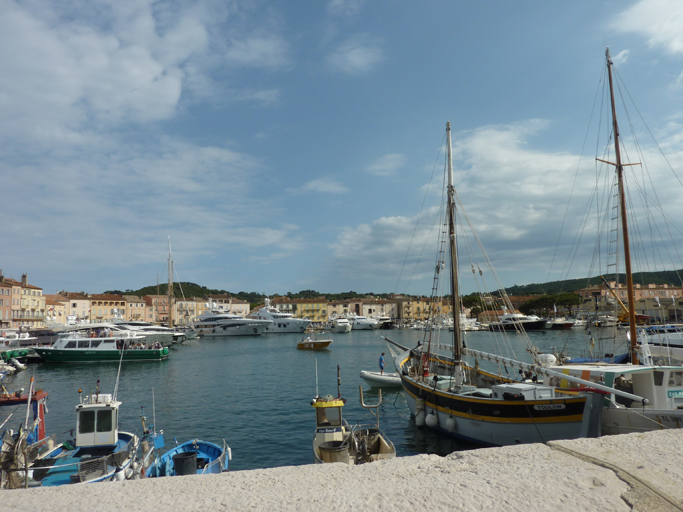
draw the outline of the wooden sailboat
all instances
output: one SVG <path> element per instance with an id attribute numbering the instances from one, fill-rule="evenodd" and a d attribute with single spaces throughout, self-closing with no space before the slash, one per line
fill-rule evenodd
<path id="1" fill-rule="evenodd" d="M 615 166 L 618 190 L 619 210 L 622 229 L 623 248 L 628 307 L 622 304 L 628 315 L 630 348 L 629 354 L 632 364 L 612 364 L 600 363 L 578 364 L 567 364 L 553 368 L 567 376 L 583 375 L 592 380 L 599 380 L 615 390 L 622 390 L 645 398 L 645 404 L 637 403 L 611 394 L 605 399 L 602 417 L 602 431 L 606 434 L 628 433 L 670 428 L 681 428 L 683 424 L 683 367 L 674 365 L 653 366 L 652 351 L 656 348 L 648 346 L 647 335 L 637 331 L 638 316 L 635 311 L 635 302 L 628 223 L 627 202 L 625 198 L 624 166 L 637 164 L 623 164 L 621 156 L 621 141 L 616 112 L 612 68 L 613 64 L 607 47 L 606 58 L 611 105 L 612 127 L 616 162 L 596 159 L 604 163 Z M 546 382 L 571 387 L 571 383 L 549 377 Z M 639 355 L 643 356 L 644 364 L 639 365 Z M 638 344 L 640 333 L 642 346 Z"/>
<path id="2" fill-rule="evenodd" d="M 600 436 L 600 403 L 605 389 L 598 383 L 571 394 L 550 385 L 543 385 L 530 381 L 520 382 L 488 375 L 489 382 L 486 386 L 480 372 L 470 370 L 463 360 L 466 354 L 481 360 L 492 361 L 507 368 L 517 365 L 530 374 L 541 374 L 548 371 L 537 364 L 528 364 L 465 348 L 459 316 L 455 314 L 452 344 L 442 345 L 437 342 L 432 331 L 425 332 L 425 338 L 415 349 L 409 349 L 387 339 L 392 344 L 404 350 L 395 359 L 409 407 L 418 426 L 424 425 L 462 439 L 484 445 L 508 445 L 584 437 Z M 440 247 L 446 247 L 436 266 L 434 291 L 438 290 L 441 274 L 450 274 L 450 294 L 454 311 L 460 311 L 458 257 L 456 243 L 456 194 L 453 181 L 450 122 L 446 126 L 447 149 L 446 163 L 447 187 L 446 223 Z M 579 378 L 567 377 L 588 387 L 591 383 Z M 451 350 L 450 354 L 443 355 L 442 349 Z M 641 400 L 629 393 L 630 400 Z M 492 331 L 489 336 L 501 335 Z"/>

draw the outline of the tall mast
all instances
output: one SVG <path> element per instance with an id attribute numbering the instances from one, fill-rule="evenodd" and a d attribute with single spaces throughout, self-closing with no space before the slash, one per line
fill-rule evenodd
<path id="1" fill-rule="evenodd" d="M 171 248 L 170 235 L 168 238 L 169 253 L 168 260 L 168 290 L 169 304 L 168 327 L 173 329 L 173 311 L 174 307 L 173 276 L 173 262 L 171 252 Z"/>
<path id="2" fill-rule="evenodd" d="M 450 271 L 451 279 L 451 285 L 452 303 L 454 327 L 453 351 L 454 361 L 460 361 L 461 357 L 461 341 L 460 308 L 458 277 L 458 271 L 455 223 L 455 191 L 453 183 L 452 151 L 451 138 L 451 127 L 450 122 L 447 122 L 446 130 L 447 134 L 447 162 L 448 184 L 447 190 L 448 204 L 448 229 L 451 267 Z"/>
<path id="3" fill-rule="evenodd" d="M 621 162 L 619 138 L 619 134 L 616 113 L 612 74 L 612 64 L 609 47 L 606 50 L 606 56 L 610 90 L 615 150 L 616 166 L 618 181 L 618 188 L 624 249 L 625 268 L 627 289 L 627 299 L 629 307 L 629 317 L 630 343 L 631 360 L 634 365 L 638 363 L 636 348 L 637 338 L 635 304 L 631 264 L 629 235 L 628 234 L 627 215 L 623 175 L 623 166 Z"/>

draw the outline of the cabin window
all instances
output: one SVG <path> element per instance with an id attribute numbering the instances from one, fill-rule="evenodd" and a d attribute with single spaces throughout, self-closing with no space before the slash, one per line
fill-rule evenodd
<path id="1" fill-rule="evenodd" d="M 65 348 L 76 348 L 76 341 L 72 341 L 74 340 L 67 342 L 67 345 L 66 343 Z"/>
<path id="2" fill-rule="evenodd" d="M 664 372 L 660 371 L 654 371 L 653 374 L 654 382 L 655 386 L 662 386 L 663 382 Z"/>
<path id="3" fill-rule="evenodd" d="M 102 343 L 103 340 L 94 339 L 92 340 L 91 341 L 91 348 L 94 348 L 98 346 Z"/>
<path id="4" fill-rule="evenodd" d="M 95 429 L 95 411 L 81 411 L 79 417 L 79 433 L 84 434 L 93 433 Z"/>
<path id="5" fill-rule="evenodd" d="M 79 340 L 78 343 L 78 348 L 89 348 L 90 341 L 88 340 Z"/>
<path id="6" fill-rule="evenodd" d="M 113 410 L 101 410 L 97 412 L 97 432 L 108 432 L 112 430 L 112 424 Z"/>
<path id="7" fill-rule="evenodd" d="M 336 427 L 341 426 L 341 413 L 340 408 L 336 407 L 331 408 L 316 408 L 316 417 L 318 426 L 331 426 Z"/>
<path id="8" fill-rule="evenodd" d="M 683 371 L 671 371 L 670 373 L 668 385 L 670 387 L 679 387 L 683 386 Z"/>

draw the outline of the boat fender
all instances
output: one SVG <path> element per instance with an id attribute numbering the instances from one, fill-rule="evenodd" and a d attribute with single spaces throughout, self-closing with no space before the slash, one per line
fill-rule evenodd
<path id="1" fill-rule="evenodd" d="M 425 422 L 425 407 L 423 399 L 415 399 L 415 422 L 416 426 L 420 427 L 424 426 Z"/>
<path id="2" fill-rule="evenodd" d="M 112 477 L 111 476 L 111 481 L 121 481 L 125 480 L 126 477 L 124 472 L 122 468 L 117 466 L 117 467 Z"/>
<path id="3" fill-rule="evenodd" d="M 446 430 L 451 433 L 456 431 L 456 421 L 455 417 L 451 415 L 448 419 L 446 423 Z"/>
<path id="4" fill-rule="evenodd" d="M 425 422 L 427 426 L 431 428 L 435 428 L 438 427 L 439 421 L 438 422 L 438 417 L 435 411 L 431 411 L 427 416 L 426 414 Z"/>

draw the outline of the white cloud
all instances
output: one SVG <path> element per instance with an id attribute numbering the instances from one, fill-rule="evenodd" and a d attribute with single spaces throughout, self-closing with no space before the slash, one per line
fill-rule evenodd
<path id="1" fill-rule="evenodd" d="M 405 164 L 406 159 L 404 155 L 400 154 L 388 154 L 379 158 L 367 167 L 367 170 L 372 174 L 380 176 L 388 176 L 393 174 Z"/>
<path id="2" fill-rule="evenodd" d="M 630 32 L 640 34 L 646 37 L 650 46 L 660 48 L 674 54 L 683 54 L 683 3 L 678 0 L 641 0 L 618 15 L 611 26 L 615 31 L 628 33 Z"/>
<path id="3" fill-rule="evenodd" d="M 629 50 L 624 50 L 620 52 L 615 56 L 612 56 L 612 62 L 618 66 L 627 62 L 629 55 Z"/>
<path id="4" fill-rule="evenodd" d="M 329 178 L 319 178 L 306 183 L 300 187 L 287 189 L 288 192 L 295 194 L 303 194 L 319 192 L 325 193 L 338 194 L 346 193 L 350 190 L 339 182 Z"/>
<path id="5" fill-rule="evenodd" d="M 346 17 L 357 15 L 359 13 L 363 3 L 363 0 L 330 0 L 327 7 L 328 13 L 335 16 Z"/>
<path id="6" fill-rule="evenodd" d="M 337 47 L 327 58 L 328 66 L 333 70 L 349 74 L 363 73 L 371 70 L 383 59 L 383 51 L 378 41 L 366 34 L 362 34 L 351 37 Z"/>
<path id="7" fill-rule="evenodd" d="M 225 53 L 225 58 L 227 63 L 232 66 L 241 66 L 271 68 L 278 68 L 287 65 L 288 61 L 287 52 L 287 45 L 283 39 L 274 35 L 272 36 L 255 36 L 240 40 L 235 40 L 231 42 Z"/>

